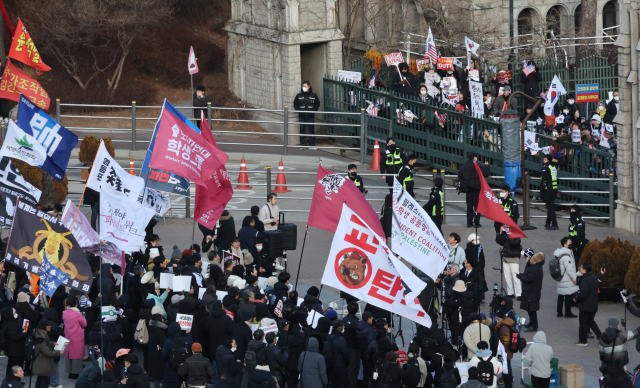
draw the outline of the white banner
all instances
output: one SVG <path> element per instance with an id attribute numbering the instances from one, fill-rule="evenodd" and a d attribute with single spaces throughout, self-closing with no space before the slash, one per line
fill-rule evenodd
<path id="1" fill-rule="evenodd" d="M 340 81 L 344 81 L 348 82 L 357 83 L 361 82 L 362 76 L 363 75 L 359 72 L 350 71 L 342 70 L 338 70 L 338 80 Z"/>
<path id="2" fill-rule="evenodd" d="M 161 217 L 165 214 L 167 206 L 169 202 L 169 198 L 164 196 L 162 193 L 156 190 L 145 187 L 142 193 L 138 198 L 138 202 L 142 203 L 150 208 L 154 209 L 156 217 Z"/>
<path id="3" fill-rule="evenodd" d="M 396 259 L 391 259 L 389 250 L 384 240 L 377 238 L 375 232 L 357 215 L 344 203 L 341 215 L 333 240 L 321 283 L 348 293 L 359 299 L 428 327 L 432 326 L 431 321 L 416 299 L 411 299 L 405 295 L 413 296 L 422 291 L 426 285 L 408 270 L 409 275 L 400 274 L 393 264 Z"/>
<path id="4" fill-rule="evenodd" d="M 39 201 L 41 194 L 41 190 L 32 185 L 25 180 L 15 165 L 11 162 L 10 158 L 1 158 L 0 163 L 0 183 L 17 191 L 24 194 L 29 195 L 37 201 Z"/>
<path id="5" fill-rule="evenodd" d="M 102 140 L 89 176 L 86 187 L 102 193 L 108 193 L 112 195 L 126 196 L 137 200 L 144 188 L 144 179 L 127 173 L 121 166 L 117 164 L 107 151 Z"/>
<path id="6" fill-rule="evenodd" d="M 146 234 L 145 229 L 154 214 L 154 210 L 142 205 L 135 200 L 126 198 L 121 196 L 113 196 L 109 193 L 103 191 L 100 196 L 100 239 L 106 242 L 110 242 L 117 246 L 120 250 L 127 252 L 136 251 L 144 247 L 144 238 Z"/>
<path id="7" fill-rule="evenodd" d="M 479 82 L 469 81 L 469 88 L 471 96 L 471 106 L 474 117 L 481 118 L 484 114 L 483 94 L 482 89 L 482 84 Z"/>
<path id="8" fill-rule="evenodd" d="M 28 134 L 16 125 L 14 121 L 10 119 L 6 135 L 0 151 L 0 157 L 5 156 L 23 161 L 32 166 L 40 166 L 46 161 L 47 155 L 47 151 L 45 147 L 32 136 Z"/>
<path id="9" fill-rule="evenodd" d="M 447 264 L 449 256 L 449 249 L 443 237 L 429 216 L 424 210 L 402 187 L 398 180 L 394 178 L 393 199 L 392 244 L 392 250 L 410 263 L 435 280 Z"/>

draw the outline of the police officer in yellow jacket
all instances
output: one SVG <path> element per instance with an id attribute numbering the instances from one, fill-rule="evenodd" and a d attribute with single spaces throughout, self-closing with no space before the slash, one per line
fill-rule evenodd
<path id="1" fill-rule="evenodd" d="M 557 198 L 558 190 L 558 181 L 557 177 L 558 173 L 555 160 L 549 155 L 545 155 L 543 160 L 544 165 L 541 172 L 541 177 L 540 192 L 541 198 L 545 203 L 547 211 L 547 217 L 545 223 L 545 228 L 548 230 L 557 230 L 558 228 L 555 209 L 555 199 Z"/>
<path id="2" fill-rule="evenodd" d="M 519 210 L 518 205 L 514 198 L 511 195 L 509 186 L 505 185 L 502 185 L 500 191 L 500 203 L 503 209 L 512 220 L 517 224 L 519 217 Z M 500 228 L 504 225 L 498 222 L 494 222 L 494 228 L 497 234 L 500 233 Z"/>
<path id="3" fill-rule="evenodd" d="M 415 199 L 415 195 L 413 189 L 414 188 L 413 173 L 412 169 L 417 159 L 416 154 L 410 154 L 407 159 L 407 163 L 401 168 L 398 174 L 398 180 L 402 185 L 405 190 Z"/>
<path id="4" fill-rule="evenodd" d="M 407 155 L 397 147 L 393 138 L 389 137 L 387 140 L 387 146 L 385 151 L 380 160 L 380 171 L 387 183 L 391 188 L 393 185 L 393 179 L 396 177 L 407 160 Z"/>
<path id="5" fill-rule="evenodd" d="M 364 187 L 362 178 L 357 174 L 357 166 L 354 164 L 349 164 L 348 167 L 348 173 L 347 177 L 356 185 L 361 192 L 361 193 L 365 194 L 367 192 Z"/>
<path id="6" fill-rule="evenodd" d="M 429 200 L 423 208 L 430 217 L 437 227 L 442 235 L 442 227 L 444 212 L 444 204 L 443 183 L 444 183 L 442 178 L 436 178 L 434 181 L 434 187 L 430 194 Z"/>

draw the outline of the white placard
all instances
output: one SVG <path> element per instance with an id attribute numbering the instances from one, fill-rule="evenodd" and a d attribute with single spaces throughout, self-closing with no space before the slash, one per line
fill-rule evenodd
<path id="1" fill-rule="evenodd" d="M 203 297 L 203 296 L 207 289 L 203 287 L 202 286 L 199 290 L 198 300 L 199 299 L 200 301 Z"/>
<path id="2" fill-rule="evenodd" d="M 102 309 L 102 318 L 104 322 L 109 322 L 118 320 L 117 319 L 117 312 L 115 307 L 111 306 L 103 306 Z"/>
<path id="3" fill-rule="evenodd" d="M 525 148 L 531 148 L 533 147 L 535 143 L 535 139 L 536 133 L 531 131 L 525 130 L 524 132 L 524 136 Z"/>
<path id="4" fill-rule="evenodd" d="M 176 322 L 179 323 L 181 329 L 184 330 L 191 330 L 193 323 L 193 315 L 181 314 L 177 314 L 176 317 Z"/>
<path id="5" fill-rule="evenodd" d="M 59 336 L 57 341 L 57 345 L 55 345 L 54 350 L 60 351 L 61 350 L 71 341 L 62 336 Z"/>
<path id="6" fill-rule="evenodd" d="M 263 277 L 259 277 L 258 280 L 258 286 L 260 290 L 265 290 L 268 286 L 268 278 Z"/>
<path id="7" fill-rule="evenodd" d="M 175 276 L 171 273 L 160 273 L 160 289 L 164 289 L 168 288 L 173 289 L 173 280 Z"/>
<path id="8" fill-rule="evenodd" d="M 174 276 L 173 281 L 173 285 L 172 290 L 176 292 L 189 291 L 190 291 L 191 287 L 191 281 L 192 277 L 190 276 Z"/>
<path id="9" fill-rule="evenodd" d="M 218 291 L 217 289 L 216 293 L 216 297 L 217 295 L 218 300 L 222 301 L 225 296 L 227 296 L 228 293 L 225 291 Z"/>
<path id="10" fill-rule="evenodd" d="M 471 98 L 472 110 L 474 117 L 481 118 L 484 114 L 483 93 L 482 86 L 481 82 L 469 81 L 469 89 L 471 94 Z M 470 73 L 475 70 L 477 72 L 478 70 L 473 69 L 468 72 Z"/>
<path id="11" fill-rule="evenodd" d="M 456 365 L 457 369 L 458 369 L 461 380 L 461 385 L 466 383 L 468 381 L 469 373 L 468 374 L 469 366 L 469 362 L 457 362 Z M 497 379 L 497 375 L 493 378 Z"/>
<path id="12" fill-rule="evenodd" d="M 318 323 L 318 321 L 321 317 L 325 316 L 321 314 L 314 310 L 308 313 L 307 322 L 309 326 L 315 329 Z"/>
<path id="13" fill-rule="evenodd" d="M 576 143 L 580 141 L 581 139 L 581 134 L 579 129 L 576 129 L 572 130 L 572 141 Z"/>
<path id="14" fill-rule="evenodd" d="M 601 136 L 601 141 L 600 139 L 599 145 L 607 149 L 609 149 L 610 148 L 608 140 L 606 137 L 607 136 Z"/>
<path id="15" fill-rule="evenodd" d="M 339 70 L 338 73 L 338 79 L 339 81 L 343 81 L 357 83 L 361 82 L 362 76 L 363 75 L 359 72 L 349 71 L 343 70 Z"/>
<path id="16" fill-rule="evenodd" d="M 278 326 L 276 324 L 268 326 L 259 328 L 263 331 L 265 335 L 263 339 L 263 342 L 266 343 L 266 334 L 272 332 L 277 333 L 278 331 Z"/>

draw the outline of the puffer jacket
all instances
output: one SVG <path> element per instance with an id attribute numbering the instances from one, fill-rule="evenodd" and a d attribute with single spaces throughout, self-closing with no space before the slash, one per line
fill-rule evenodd
<path id="1" fill-rule="evenodd" d="M 239 387 L 241 375 L 242 375 L 243 363 L 239 361 L 234 353 L 229 349 L 223 345 L 220 345 L 217 349 L 215 358 L 219 374 L 219 376 L 225 376 L 229 385 L 233 387 Z"/>
<path id="2" fill-rule="evenodd" d="M 206 358 L 202 356 L 202 354 L 198 353 L 186 359 L 186 361 L 179 367 L 178 374 L 184 378 L 189 386 L 205 386 L 216 373 L 213 368 L 211 362 Z"/>
<path id="3" fill-rule="evenodd" d="M 169 361 L 173 351 L 178 344 L 182 344 L 186 342 L 188 351 L 190 350 L 193 343 L 190 333 L 183 333 L 178 322 L 174 322 L 169 325 L 167 333 L 167 338 L 162 348 L 161 355 L 164 360 Z M 168 361 L 165 366 L 163 383 L 163 387 L 170 388 L 180 388 L 181 380 L 177 372 L 170 367 L 170 363 Z"/>
<path id="4" fill-rule="evenodd" d="M 573 283 L 577 281 L 577 273 L 575 265 L 575 260 L 572 249 L 562 247 L 555 250 L 553 255 L 560 260 L 560 268 L 563 278 L 557 282 L 557 291 L 558 295 L 571 295 L 579 291 L 579 285 Z"/>
<path id="5" fill-rule="evenodd" d="M 522 300 L 520 306 L 520 308 L 526 311 L 538 311 L 540 307 L 541 292 L 543 281 L 543 266 L 545 262 L 544 254 L 540 252 L 536 254 L 527 261 L 524 272 L 519 276 L 522 284 Z"/>
<path id="6" fill-rule="evenodd" d="M 341 332 L 336 332 L 329 335 L 328 341 L 332 346 L 332 353 L 334 357 L 334 365 L 340 367 L 347 367 L 349 364 L 349 352 L 345 338 Z"/>
<path id="7" fill-rule="evenodd" d="M 627 365 L 629 362 L 628 352 L 626 343 L 638 337 L 640 327 L 635 329 L 634 331 L 623 331 L 608 327 L 601 335 L 599 341 L 599 348 L 600 360 L 603 364 L 610 365 L 615 360 L 621 360 L 622 365 Z"/>
<path id="8" fill-rule="evenodd" d="M 255 370 L 250 373 L 248 387 L 251 388 L 276 388 L 275 378 L 271 375 L 269 366 L 258 365 Z"/>
<path id="9" fill-rule="evenodd" d="M 361 356 L 364 361 L 367 361 L 365 356 L 367 352 L 368 345 L 375 339 L 374 334 L 373 326 L 369 323 L 365 321 L 360 321 L 357 327 L 356 331 L 356 335 L 357 341 L 360 351 Z"/>
<path id="10" fill-rule="evenodd" d="M 308 341 L 307 351 L 302 352 L 299 357 L 298 364 L 298 370 L 300 373 L 300 380 L 302 388 L 322 388 L 328 385 L 328 380 L 326 372 L 326 366 L 324 357 L 321 353 L 321 345 L 316 337 L 311 337 Z"/>
<path id="11" fill-rule="evenodd" d="M 304 300 L 300 305 L 300 307 L 305 309 L 309 312 L 312 312 L 314 310 L 321 314 L 325 314 L 324 313 L 322 309 L 323 305 L 321 301 L 316 297 L 309 294 L 305 294 Z"/>
<path id="12" fill-rule="evenodd" d="M 504 231 L 501 233 L 496 235 L 496 243 L 502 246 L 503 248 L 501 256 L 502 256 L 502 260 L 506 263 L 518 263 L 520 259 L 522 250 L 520 238 L 513 239 L 509 238 L 508 234 Z"/>
<path id="13" fill-rule="evenodd" d="M 498 334 L 500 338 L 500 341 L 503 345 L 507 354 L 508 360 L 511 360 L 513 356 L 513 353 L 511 353 L 508 346 L 510 342 L 511 338 L 511 328 L 515 322 L 509 316 L 503 320 L 495 325 L 495 329 Z"/>

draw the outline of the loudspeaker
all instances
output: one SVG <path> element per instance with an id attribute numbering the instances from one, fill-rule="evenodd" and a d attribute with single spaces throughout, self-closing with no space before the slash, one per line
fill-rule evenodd
<path id="1" fill-rule="evenodd" d="M 280 230 L 284 233 L 283 240 L 283 250 L 296 250 L 297 242 L 297 225 L 293 223 L 284 223 L 284 213 L 280 211 L 279 216 L 278 230 Z"/>
<path id="2" fill-rule="evenodd" d="M 264 247 L 270 258 L 280 257 L 283 256 L 283 239 L 284 233 L 278 229 L 274 231 L 264 231 L 263 233 L 264 239 L 263 243 Z"/>

